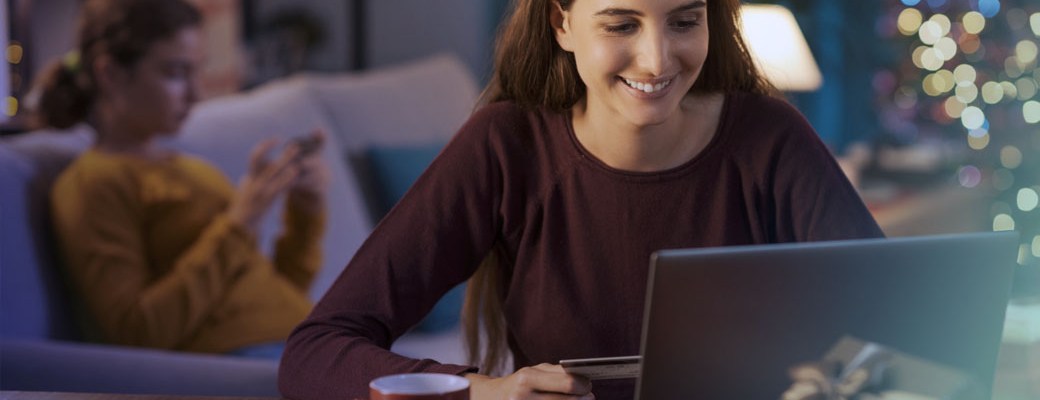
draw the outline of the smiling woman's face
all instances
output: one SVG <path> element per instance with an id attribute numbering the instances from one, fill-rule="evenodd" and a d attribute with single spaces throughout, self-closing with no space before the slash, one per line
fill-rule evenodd
<path id="1" fill-rule="evenodd" d="M 707 56 L 709 33 L 705 0 L 576 0 L 568 10 L 559 11 L 562 24 L 556 28 L 556 38 L 562 49 L 574 54 L 578 72 L 587 89 L 585 101 L 588 112 L 603 115 L 618 115 L 637 127 L 659 124 L 678 113 L 679 105 L 698 77 Z"/>

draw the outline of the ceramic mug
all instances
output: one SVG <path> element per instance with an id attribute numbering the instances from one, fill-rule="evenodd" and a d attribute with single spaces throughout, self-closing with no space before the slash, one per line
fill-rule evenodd
<path id="1" fill-rule="evenodd" d="M 414 373 L 406 374 L 390 375 L 375 379 L 369 383 L 370 400 L 469 400 L 469 381 L 459 376 L 435 373 Z"/>

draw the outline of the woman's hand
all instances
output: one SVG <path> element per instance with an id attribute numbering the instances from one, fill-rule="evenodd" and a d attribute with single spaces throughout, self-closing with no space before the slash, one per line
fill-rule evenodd
<path id="1" fill-rule="evenodd" d="M 299 150 L 296 146 L 290 146 L 283 150 L 274 160 L 268 159 L 268 154 L 277 145 L 278 141 L 274 139 L 268 139 L 255 146 L 251 153 L 249 170 L 239 183 L 238 189 L 232 198 L 228 210 L 229 218 L 242 226 L 255 235 L 258 231 L 264 214 L 278 196 L 286 192 L 297 179 L 301 168 L 296 160 Z"/>
<path id="2" fill-rule="evenodd" d="M 326 139 L 326 134 L 320 130 L 315 130 L 308 137 L 315 142 L 314 146 L 308 153 L 298 155 L 297 165 L 299 169 L 299 175 L 289 190 L 290 207 L 314 214 L 321 212 L 324 208 L 330 177 L 330 173 L 328 167 L 321 158 L 321 151 Z"/>
<path id="3" fill-rule="evenodd" d="M 540 364 L 535 366 L 523 368 L 510 375 L 500 378 L 492 378 L 484 375 L 474 374 L 464 375 L 470 381 L 471 393 L 471 398 L 475 400 L 496 400 L 500 399 L 519 400 L 527 399 L 564 400 L 586 400 L 595 398 L 591 391 L 591 383 L 588 379 L 578 376 L 567 374 L 560 365 Z"/>

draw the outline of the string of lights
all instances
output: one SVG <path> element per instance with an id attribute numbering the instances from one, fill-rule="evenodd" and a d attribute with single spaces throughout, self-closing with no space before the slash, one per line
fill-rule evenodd
<path id="1" fill-rule="evenodd" d="M 1038 42 L 1040 38 L 1040 4 L 1020 0 L 892 0 L 878 20 L 878 33 L 890 41 L 900 55 L 893 66 L 875 75 L 875 90 L 882 105 L 882 119 L 891 133 L 910 141 L 940 139 L 959 144 L 961 152 L 951 180 L 966 188 L 991 192 L 993 200 L 988 210 L 979 210 L 992 218 L 992 229 L 996 231 L 1016 230 L 1021 234 L 1022 242 L 1018 257 L 1024 279 L 1036 280 L 1040 266 L 1040 95 L 1040 69 L 1038 65 Z M 1027 286 L 1032 290 L 1040 289 L 1039 282 L 1019 282 L 1021 291 Z"/>

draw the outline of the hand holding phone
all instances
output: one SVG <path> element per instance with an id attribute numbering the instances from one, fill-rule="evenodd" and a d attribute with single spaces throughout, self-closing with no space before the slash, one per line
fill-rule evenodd
<path id="1" fill-rule="evenodd" d="M 295 144 L 299 150 L 297 157 L 298 160 L 313 154 L 321 148 L 323 141 L 320 136 L 312 134 L 308 134 L 293 138 L 289 141 Z"/>

